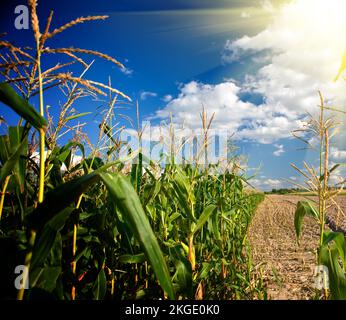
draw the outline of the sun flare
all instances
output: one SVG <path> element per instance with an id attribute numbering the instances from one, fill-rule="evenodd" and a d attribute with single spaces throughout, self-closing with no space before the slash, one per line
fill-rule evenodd
<path id="1" fill-rule="evenodd" d="M 298 31 L 305 35 L 305 40 L 307 45 L 320 46 L 323 48 L 343 51 L 346 47 L 346 1 L 342 0 L 295 0 L 284 7 L 282 18 L 287 20 L 287 25 L 291 27 L 293 30 Z"/>

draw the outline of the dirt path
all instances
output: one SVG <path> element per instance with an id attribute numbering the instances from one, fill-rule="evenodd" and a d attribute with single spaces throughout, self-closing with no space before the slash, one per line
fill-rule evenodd
<path id="1" fill-rule="evenodd" d="M 260 205 L 249 229 L 249 237 L 251 244 L 254 263 L 259 266 L 261 265 L 263 270 L 263 275 L 268 286 L 268 294 L 270 299 L 308 299 L 312 297 L 314 280 L 313 276 L 315 264 L 315 255 L 314 251 L 317 247 L 318 243 L 318 227 L 310 218 L 305 218 L 303 235 L 300 246 L 297 246 L 294 228 L 294 214 L 297 201 L 302 197 L 292 196 L 269 195 Z"/>

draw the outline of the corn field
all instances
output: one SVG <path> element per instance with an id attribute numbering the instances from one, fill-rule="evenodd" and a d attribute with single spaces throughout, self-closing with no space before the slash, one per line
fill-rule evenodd
<path id="1" fill-rule="evenodd" d="M 242 299 L 265 299 L 266 295 L 259 271 L 254 269 L 247 239 L 247 230 L 257 206 L 264 198 L 263 194 L 248 190 L 246 176 L 237 169 L 235 160 L 228 161 L 229 168 L 221 173 L 210 173 L 219 166 L 201 166 L 197 163 L 174 164 L 174 152 L 163 156 L 171 161 L 165 166 L 146 160 L 141 151 L 129 149 L 126 159 L 119 157 L 119 148 L 124 142 L 119 140 L 120 128 L 113 125 L 116 114 L 115 106 L 119 97 L 130 100 L 128 96 L 113 87 L 83 78 L 90 66 L 79 55 L 89 55 L 106 60 L 123 69 L 123 64 L 106 54 L 85 49 L 67 48 L 49 48 L 46 44 L 52 37 L 77 24 L 95 20 L 105 20 L 107 16 L 92 16 L 79 18 L 55 30 L 50 29 L 53 13 L 49 16 L 44 29 L 40 29 L 35 0 L 30 0 L 30 4 L 36 50 L 28 52 L 3 39 L 0 43 L 1 70 L 0 101 L 18 115 L 18 126 L 7 126 L 7 133 L 0 137 L 0 179 L 1 191 L 0 214 L 1 298 L 24 300 L 47 298 L 66 300 L 85 299 Z M 80 127 L 69 125 L 71 121 L 86 115 L 75 111 L 72 105 L 81 97 L 104 95 L 110 99 L 99 127 L 99 142 L 93 146 Z M 54 121 L 44 103 L 44 95 L 47 90 L 63 90 L 66 94 L 66 102 L 62 105 L 58 121 Z M 53 68 L 45 69 L 40 57 L 52 53 L 66 55 L 73 60 L 65 64 L 57 62 Z M 63 70 L 71 63 L 81 63 L 85 70 L 78 78 Z M 25 267 L 20 290 L 14 286 L 18 274 L 14 272 L 17 266 Z M 59 138 L 66 133 L 72 137 L 67 144 L 61 145 Z M 39 111 L 30 104 L 35 96 L 39 102 Z M 76 151 L 83 155 L 78 163 L 73 162 Z M 203 113 L 202 120 L 206 134 L 206 114 Z M 0 119 L 5 125 L 7 119 Z"/>
<path id="2" fill-rule="evenodd" d="M 51 39 L 78 25 L 108 20 L 106 15 L 84 16 L 53 29 L 54 15 L 52 10 L 46 21 L 37 14 L 37 0 L 29 0 L 31 32 L 35 48 L 20 47 L 6 39 L 6 34 L 0 34 L 0 107 L 14 114 L 18 123 L 14 124 L 0 116 L 0 295 L 0 299 L 19 300 L 127 300 L 131 299 L 180 300 L 265 300 L 273 298 L 268 292 L 274 286 L 279 292 L 284 286 L 281 277 L 291 266 L 283 266 L 287 260 L 304 260 L 298 266 L 299 272 L 305 268 L 305 250 L 310 252 L 309 263 L 322 269 L 322 288 L 308 288 L 310 299 L 346 299 L 346 245 L 342 206 L 345 180 L 332 186 L 330 177 L 346 164 L 331 161 L 332 142 L 341 124 L 335 116 L 346 113 L 338 107 L 329 106 L 321 91 L 317 115 L 306 114 L 301 122 L 302 126 L 291 133 L 294 137 L 317 150 L 318 164 L 290 164 L 302 178 L 304 182 L 290 181 L 297 189 L 293 199 L 275 195 L 269 196 L 252 186 L 252 179 L 245 170 L 234 141 L 227 140 L 227 156 L 216 163 L 209 161 L 208 154 L 215 112 L 209 117 L 205 109 L 199 114 L 201 134 L 194 154 L 181 160 L 178 155 L 190 141 L 178 141 L 173 118 L 164 129 L 168 137 L 160 137 L 167 147 L 157 159 L 149 159 L 143 147 L 144 129 L 140 124 L 140 104 L 131 100 L 130 95 L 113 86 L 111 77 L 106 84 L 89 78 L 95 60 L 100 60 L 126 73 L 128 69 L 117 59 L 105 53 L 89 49 L 64 46 L 50 47 Z M 80 99 L 98 101 L 100 106 L 95 112 L 97 141 L 93 142 L 85 129 L 90 125 L 82 120 L 92 112 L 78 112 Z M 136 149 L 121 137 L 129 125 L 136 134 L 138 145 Z M 131 118 L 121 113 L 124 105 L 136 108 L 136 116 Z M 55 106 L 50 106 L 44 101 L 48 94 L 58 97 Z M 346 68 L 346 54 L 335 81 L 340 81 Z M 301 281 L 313 282 L 313 276 L 305 270 Z M 73 64 L 83 68 L 77 76 L 69 69 Z M 54 66 L 46 65 L 46 56 L 55 58 Z M 284 147 L 275 145 L 277 156 L 285 152 Z M 59 109 L 58 116 L 51 114 L 51 108 Z M 279 240 L 284 238 L 288 241 L 281 245 Z M 288 253 L 282 259 L 280 250 Z M 294 280 L 295 287 L 300 280 Z"/>

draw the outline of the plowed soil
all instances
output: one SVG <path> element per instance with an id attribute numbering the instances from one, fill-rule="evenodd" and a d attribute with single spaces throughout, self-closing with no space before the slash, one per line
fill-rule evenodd
<path id="1" fill-rule="evenodd" d="M 269 298 L 277 300 L 301 300 L 312 299 L 316 292 L 314 289 L 314 271 L 316 264 L 316 249 L 318 245 L 319 237 L 319 227 L 311 218 L 305 217 L 301 241 L 299 247 L 297 243 L 294 228 L 294 214 L 297 202 L 304 198 L 300 196 L 283 195 L 269 195 L 260 205 L 253 220 L 249 230 L 249 237 L 252 249 L 253 260 L 256 265 L 263 270 L 263 276 L 267 285 Z M 339 228 L 346 231 L 346 220 L 344 214 L 346 207 L 346 197 L 341 196 L 336 200 L 343 212 L 334 209 L 329 211 L 328 216 L 332 229 Z"/>

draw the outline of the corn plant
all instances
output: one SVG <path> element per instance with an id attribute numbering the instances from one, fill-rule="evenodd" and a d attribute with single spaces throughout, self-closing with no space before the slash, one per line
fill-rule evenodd
<path id="1" fill-rule="evenodd" d="M 336 299 L 346 299 L 346 277 L 345 279 L 346 263 L 345 257 L 346 249 L 346 243 L 343 233 L 326 231 L 326 217 L 329 209 L 334 206 L 341 210 L 335 198 L 344 190 L 344 182 L 340 183 L 339 188 L 334 188 L 329 184 L 329 180 L 334 171 L 345 164 L 337 164 L 331 167 L 329 165 L 330 152 L 329 151 L 331 140 L 336 131 L 338 124 L 332 117 L 326 115 L 326 110 L 332 109 L 325 105 L 323 96 L 320 92 L 320 112 L 318 118 L 310 117 L 303 129 L 296 130 L 294 133 L 295 137 L 299 133 L 304 132 L 304 139 L 300 136 L 297 137 L 309 145 L 309 140 L 313 137 L 319 141 L 318 151 L 319 155 L 319 163 L 317 171 L 314 167 L 304 162 L 304 170 L 292 165 L 305 179 L 305 185 L 299 185 L 304 189 L 317 197 L 317 201 L 304 200 L 298 202 L 294 221 L 298 244 L 301 236 L 302 223 L 304 216 L 310 216 L 319 224 L 319 246 L 317 250 L 317 264 L 326 266 L 328 268 L 331 298 Z M 326 285 L 327 275 L 323 271 L 324 293 L 324 298 L 328 298 L 330 294 Z"/>
<path id="2" fill-rule="evenodd" d="M 0 139 L 0 269 L 0 297 L 12 299 L 26 299 L 49 298 L 65 300 L 86 299 L 136 299 L 140 298 L 219 299 L 266 298 L 265 291 L 260 278 L 253 269 L 246 237 L 248 227 L 257 205 L 263 198 L 262 194 L 248 192 L 247 177 L 237 171 L 235 161 L 229 160 L 230 169 L 219 171 L 219 165 L 207 165 L 208 134 L 213 117 L 208 122 L 206 112 L 201 113 L 203 139 L 198 158 L 205 156 L 207 166 L 201 166 L 198 161 L 176 165 L 174 147 L 166 156 L 169 163 L 164 167 L 147 159 L 141 150 L 128 149 L 128 157 L 119 158 L 119 149 L 126 143 L 119 137 L 123 128 L 117 119 L 123 115 L 115 111 L 120 98 L 130 101 L 129 97 L 111 86 L 111 80 L 107 85 L 84 79 L 92 63 L 86 63 L 80 55 L 87 55 L 102 58 L 122 68 L 122 64 L 106 54 L 86 49 L 47 47 L 46 42 L 66 29 L 88 21 L 105 20 L 106 16 L 81 17 L 51 31 L 53 12 L 49 15 L 45 28 L 41 29 L 36 10 L 36 0 L 29 0 L 36 48 L 33 54 L 5 40 L 0 40 L 0 71 L 3 81 L 0 85 L 0 102 L 15 112 L 20 119 L 17 126 L 8 127 Z M 84 117 L 86 113 L 79 113 L 72 107 L 79 98 L 106 96 L 101 116 L 98 140 L 95 146 L 83 131 L 84 124 L 71 125 L 72 121 Z M 62 90 L 67 100 L 61 105 L 58 120 L 54 121 L 44 103 L 44 95 L 47 90 Z M 24 264 L 28 270 L 29 290 L 14 288 L 15 267 Z M 70 62 L 47 68 L 43 65 L 41 57 L 47 54 L 63 54 L 70 58 Z M 83 65 L 83 70 L 77 77 L 65 70 L 72 64 Z M 139 127 L 139 108 L 137 103 L 137 129 L 140 142 L 142 133 Z M 31 105 L 36 94 L 40 105 L 37 110 Z M 61 136 L 71 136 L 69 142 L 61 146 Z M 78 164 L 72 160 L 77 151 L 82 156 Z M 124 170 L 127 163 L 132 163 L 129 170 Z M 172 144 L 175 130 L 172 125 Z"/>

